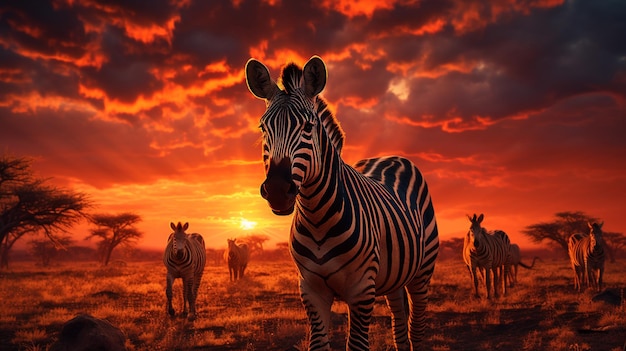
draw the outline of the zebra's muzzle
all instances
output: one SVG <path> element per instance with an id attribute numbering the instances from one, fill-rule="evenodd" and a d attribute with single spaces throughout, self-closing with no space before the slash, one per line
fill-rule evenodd
<path id="1" fill-rule="evenodd" d="M 291 163 L 288 158 L 284 158 L 277 164 L 272 164 L 269 168 L 265 182 L 261 185 L 260 190 L 261 196 L 268 201 L 270 207 L 274 214 L 281 215 L 288 215 L 293 212 L 298 192 L 298 189 L 291 176 Z"/>

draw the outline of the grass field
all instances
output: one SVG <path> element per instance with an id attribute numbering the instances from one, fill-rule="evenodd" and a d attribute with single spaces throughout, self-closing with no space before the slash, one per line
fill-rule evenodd
<path id="1" fill-rule="evenodd" d="M 269 262 L 251 261 L 246 279 L 233 283 L 229 282 L 226 266 L 207 266 L 198 297 L 198 319 L 193 322 L 167 316 L 165 309 L 165 269 L 161 262 L 121 263 L 105 268 L 89 263 L 65 264 L 51 268 L 38 267 L 33 264 L 17 263 L 9 270 L 0 272 L 0 350 L 47 350 L 54 341 L 63 323 L 79 313 L 87 313 L 106 319 L 123 330 L 128 339 L 128 350 L 292 350 L 304 348 L 307 330 L 304 311 L 300 303 L 295 268 L 291 261 Z M 424 343 L 426 350 L 568 350 L 621 351 L 626 339 L 626 307 L 593 302 L 591 290 L 581 294 L 574 293 L 570 265 L 564 260 L 538 262 L 533 270 L 520 270 L 518 286 L 511 289 L 507 297 L 491 301 L 471 298 L 470 278 L 461 260 L 439 261 L 431 287 L 427 337 Z M 370 334 L 371 350 L 393 350 L 389 313 L 383 299 L 378 298 Z M 337 302 L 333 309 L 332 341 L 334 349 L 344 349 L 347 315 L 345 305 Z M 608 288 L 626 288 L 626 262 L 607 263 L 605 281 Z M 174 287 L 177 312 L 182 304 L 180 279 Z"/>

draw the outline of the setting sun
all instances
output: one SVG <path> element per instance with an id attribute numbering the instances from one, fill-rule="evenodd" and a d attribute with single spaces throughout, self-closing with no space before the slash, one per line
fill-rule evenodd
<path id="1" fill-rule="evenodd" d="M 255 228 L 257 226 L 257 222 L 248 220 L 244 218 L 241 218 L 240 223 L 240 228 L 243 230 L 251 230 Z"/>

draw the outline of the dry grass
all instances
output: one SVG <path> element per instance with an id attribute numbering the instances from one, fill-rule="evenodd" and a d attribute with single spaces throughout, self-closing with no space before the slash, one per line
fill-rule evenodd
<path id="1" fill-rule="evenodd" d="M 233 283 L 229 282 L 226 267 L 207 266 L 198 298 L 198 319 L 192 323 L 180 318 L 169 318 L 165 311 L 165 269 L 160 262 L 135 263 L 103 269 L 94 264 L 77 264 L 45 269 L 29 264 L 18 264 L 8 271 L 0 272 L 0 350 L 46 351 L 54 341 L 63 323 L 79 313 L 87 313 L 106 319 L 123 330 L 128 338 L 128 350 L 178 350 L 207 349 L 230 350 L 271 350 L 302 349 L 306 346 L 307 330 L 304 312 L 300 302 L 295 268 L 290 261 L 271 263 L 251 262 L 246 279 Z M 429 329 L 424 348 L 435 350 L 620 350 L 626 339 L 626 308 L 622 305 L 617 307 L 591 301 L 592 292 L 574 293 L 570 269 L 566 261 L 543 262 L 531 271 L 520 271 L 518 285 L 510 290 L 506 298 L 490 300 L 472 298 L 469 274 L 460 261 L 445 261 L 438 263 L 433 281 L 428 316 Z M 389 314 L 382 298 L 378 298 L 370 334 L 371 350 L 393 350 Z M 332 347 L 343 350 L 347 325 L 346 305 L 338 303 L 333 308 Z M 606 287 L 625 288 L 626 262 L 607 264 Z M 178 280 L 174 287 L 176 309 L 181 307 L 181 284 Z"/>

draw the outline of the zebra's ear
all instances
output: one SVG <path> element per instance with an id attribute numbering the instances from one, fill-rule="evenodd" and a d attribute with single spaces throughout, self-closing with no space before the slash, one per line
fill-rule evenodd
<path id="1" fill-rule="evenodd" d="M 172 221 L 170 224 L 171 229 L 175 231 L 176 231 L 176 226 Z"/>
<path id="2" fill-rule="evenodd" d="M 317 56 L 313 56 L 305 65 L 303 69 L 304 85 L 305 93 L 307 97 L 312 98 L 318 95 L 324 88 L 326 84 L 327 76 L 327 72 L 326 67 L 324 63 L 321 58 Z"/>
<path id="3" fill-rule="evenodd" d="M 186 231 L 188 228 L 189 227 L 189 223 L 187 221 L 183 226 L 183 231 Z"/>
<path id="4" fill-rule="evenodd" d="M 251 58 L 248 61 L 245 68 L 246 80 L 248 87 L 252 94 L 259 98 L 269 100 L 274 96 L 279 89 L 275 82 L 271 79 L 269 71 L 265 65 L 255 59 Z"/>
<path id="5" fill-rule="evenodd" d="M 484 217 L 484 214 L 480 214 L 478 218 L 477 217 L 477 221 L 479 224 L 483 221 Z"/>

